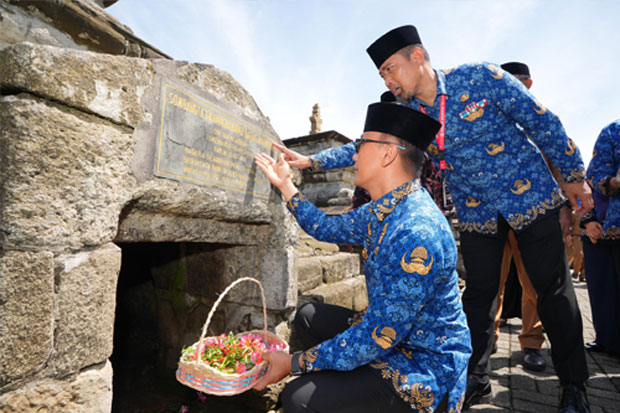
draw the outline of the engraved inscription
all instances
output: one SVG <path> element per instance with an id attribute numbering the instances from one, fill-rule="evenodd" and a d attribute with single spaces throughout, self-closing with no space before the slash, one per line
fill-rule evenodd
<path id="1" fill-rule="evenodd" d="M 271 186 L 262 174 L 257 174 L 253 159 L 254 154 L 261 152 L 273 154 L 272 142 L 277 142 L 276 138 L 267 134 L 254 124 L 231 115 L 207 99 L 188 92 L 165 80 L 162 84 L 162 95 L 161 123 L 155 156 L 155 175 L 201 185 L 218 187 L 226 190 L 233 194 L 250 195 L 265 199 L 269 198 Z"/>

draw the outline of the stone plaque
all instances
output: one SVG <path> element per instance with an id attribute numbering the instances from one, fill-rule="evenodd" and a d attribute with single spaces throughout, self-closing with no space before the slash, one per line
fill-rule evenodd
<path id="1" fill-rule="evenodd" d="M 259 152 L 273 154 L 272 142 L 277 142 L 276 138 L 267 134 L 256 125 L 232 115 L 207 98 L 189 92 L 167 80 L 163 80 L 161 94 L 161 120 L 155 152 L 154 172 L 156 176 L 189 182 L 200 185 L 216 187 L 227 190 L 231 194 L 240 195 L 244 197 L 253 196 L 263 199 L 268 199 L 271 191 L 270 183 L 255 165 L 253 159 L 254 155 Z"/>

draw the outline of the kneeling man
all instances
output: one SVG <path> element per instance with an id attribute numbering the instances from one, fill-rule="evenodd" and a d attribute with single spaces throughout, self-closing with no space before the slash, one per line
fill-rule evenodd
<path id="1" fill-rule="evenodd" d="M 390 103 L 374 103 L 369 106 L 362 138 L 356 141 L 355 166 L 355 184 L 369 191 L 372 202 L 345 215 L 327 216 L 304 198 L 292 183 L 289 166 L 281 153 L 278 162 L 263 154 L 256 155 L 255 162 L 286 200 L 288 208 L 305 231 L 321 241 L 362 244 L 369 305 L 364 314 L 355 314 L 352 310 L 325 304 L 307 304 L 301 307 L 295 320 L 299 335 L 308 339 L 309 349 L 292 355 L 281 352 L 264 353 L 264 359 L 269 362 L 268 373 L 253 387 L 259 390 L 291 374 L 300 376 L 288 383 L 281 396 L 285 412 L 407 412 L 460 411 L 464 399 L 468 361 L 471 354 L 470 336 L 458 291 L 458 277 L 456 271 L 457 249 L 449 224 L 428 193 L 420 187 L 419 178 L 425 150 L 441 126 L 430 117 L 407 107 Z"/>

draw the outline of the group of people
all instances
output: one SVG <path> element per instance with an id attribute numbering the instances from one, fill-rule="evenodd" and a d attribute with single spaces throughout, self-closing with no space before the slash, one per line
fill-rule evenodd
<path id="1" fill-rule="evenodd" d="M 259 390 L 290 375 L 299 376 L 286 384 L 280 399 L 285 412 L 457 412 L 490 398 L 490 360 L 496 337 L 501 278 L 505 279 L 507 264 L 513 258 L 524 290 L 522 346 L 524 350 L 524 365 L 536 371 L 546 368 L 540 351 L 543 325 L 550 342 L 552 362 L 561 384 L 559 412 L 589 412 L 585 383 L 588 378 L 581 317 L 569 271 L 561 222 L 571 209 L 586 218 L 599 217 L 602 206 L 594 205 L 591 189 L 610 198 L 604 220 L 584 222 L 590 242 L 600 249 L 590 253 L 584 244 L 585 258 L 600 266 L 601 240 L 620 239 L 620 147 L 620 123 L 611 124 L 600 136 L 587 174 L 578 148 L 566 134 L 560 120 L 530 93 L 531 79 L 526 65 L 515 63 L 502 66 L 484 62 L 463 65 L 449 70 L 435 70 L 415 27 L 409 25 L 390 30 L 366 49 L 393 98 L 368 105 L 363 135 L 354 142 L 307 157 L 277 145 L 281 152 L 276 159 L 258 153 L 254 161 L 280 193 L 304 231 L 323 241 L 362 244 L 369 305 L 364 313 L 326 304 L 307 303 L 298 310 L 294 327 L 308 349 L 291 354 L 272 352 L 263 354 L 270 366 L 266 374 L 254 387 Z M 327 216 L 304 198 L 291 181 L 290 167 L 325 170 L 350 166 L 355 167 L 355 184 L 367 191 L 368 202 L 343 215 Z M 596 286 L 618 303 L 618 269 L 620 265 L 620 243 L 608 242 L 606 268 L 616 277 Z M 453 234 L 444 214 L 449 210 L 448 197 L 457 211 L 461 250 L 466 271 L 466 286 L 461 296 L 456 269 L 457 249 Z M 420 176 L 439 177 L 439 187 L 420 183 Z M 597 330 L 596 346 L 609 346 L 606 337 Z M 588 284 L 595 270 L 588 270 Z"/>

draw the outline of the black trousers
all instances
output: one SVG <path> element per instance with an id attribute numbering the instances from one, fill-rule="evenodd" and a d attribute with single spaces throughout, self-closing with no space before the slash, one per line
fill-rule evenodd
<path id="1" fill-rule="evenodd" d="M 305 374 L 289 382 L 280 396 L 284 413 L 313 412 L 363 413 L 368 412 L 383 413 L 387 412 L 400 413 L 410 413 L 415 411 L 406 403 L 367 365 L 351 371 L 322 371 Z M 333 305 L 309 303 L 300 308 L 295 319 L 296 333 L 308 348 L 336 335 L 349 327 L 348 319 L 356 313 L 352 310 Z"/>
<path id="2" fill-rule="evenodd" d="M 589 377 L 584 348 L 581 316 L 570 276 L 559 219 L 557 211 L 541 219 L 531 226 L 516 235 L 525 268 L 538 295 L 537 307 L 540 318 L 551 343 L 553 365 L 562 383 L 582 383 Z M 469 373 L 480 376 L 487 375 L 490 371 L 490 357 L 494 336 L 494 321 L 497 305 L 496 299 L 498 288 L 502 253 L 506 240 L 509 227 L 503 217 L 499 216 L 497 237 L 490 237 L 461 232 L 461 248 L 467 275 L 466 286 L 463 296 L 463 304 L 471 334 L 473 351 L 469 364 Z"/>
<path id="3" fill-rule="evenodd" d="M 620 272 L 617 266 L 620 262 L 620 242 L 609 243 L 602 240 L 593 245 L 588 236 L 582 237 L 587 287 L 589 295 L 593 326 L 596 333 L 596 342 L 605 349 L 620 353 Z"/>

